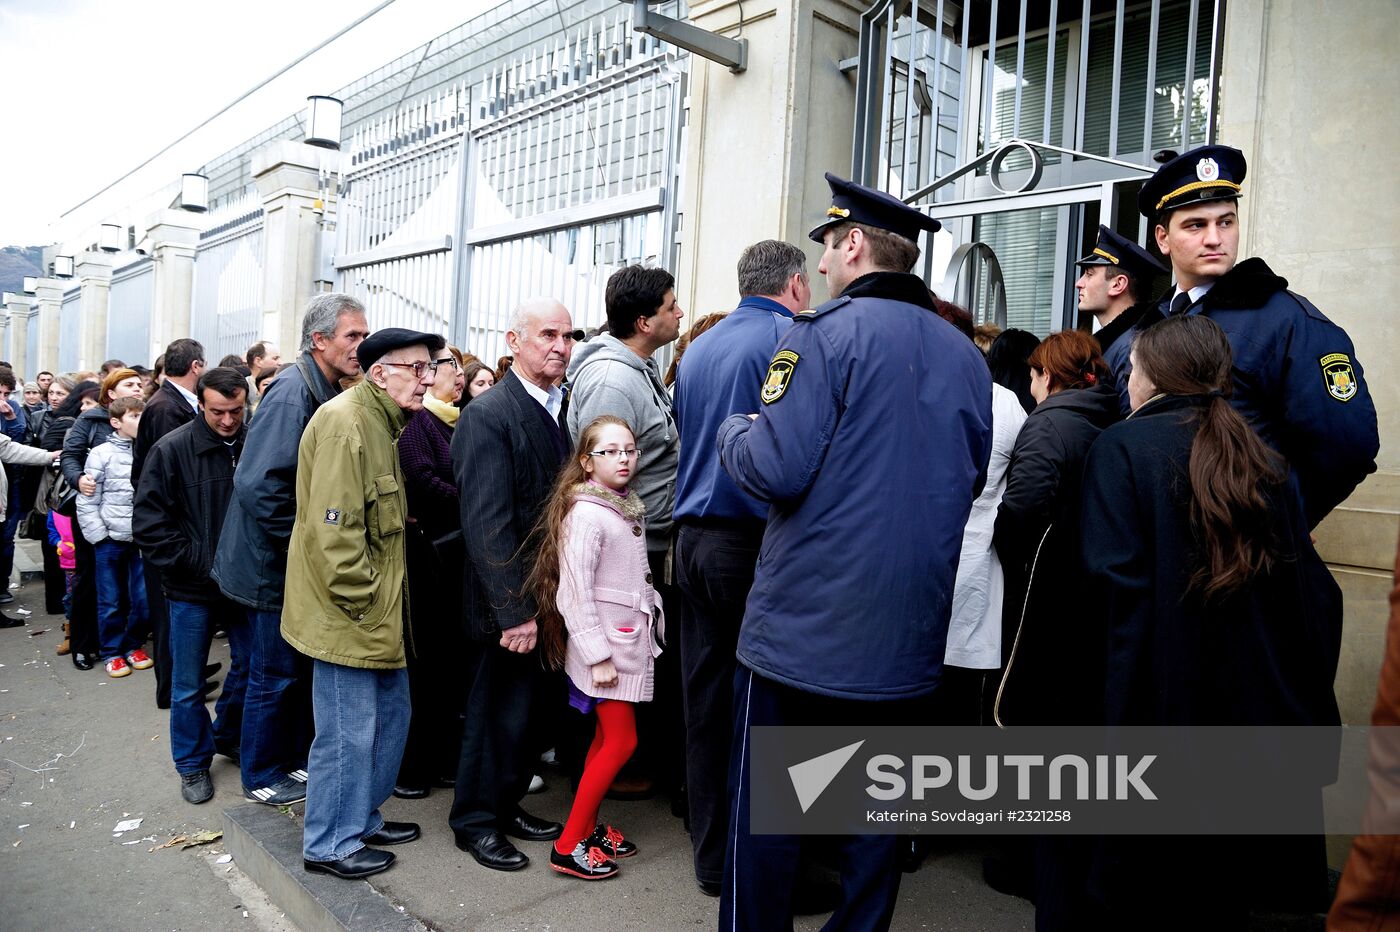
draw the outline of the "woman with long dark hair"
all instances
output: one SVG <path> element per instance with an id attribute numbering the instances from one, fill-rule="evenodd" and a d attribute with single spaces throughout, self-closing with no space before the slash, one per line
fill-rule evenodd
<path id="1" fill-rule="evenodd" d="M 138 397 L 142 396 L 141 377 L 133 369 L 119 368 L 108 374 L 102 382 L 96 405 L 83 408 L 64 437 L 60 467 L 64 480 L 81 494 L 91 495 L 96 488 L 94 480 L 84 473 L 88 453 L 96 446 L 107 441 L 113 434 L 106 406 L 119 397 Z M 92 543 L 86 540 L 75 521 L 74 532 L 76 566 L 71 607 L 70 635 L 73 663 L 79 670 L 91 669 L 97 659 L 98 647 L 95 566 L 95 553 Z M 70 400 L 80 394 L 76 389 Z"/>
<path id="2" fill-rule="evenodd" d="M 1129 420 L 1102 433 L 1086 462 L 1081 544 L 1088 584 L 1082 601 L 1108 623 L 1103 720 L 1111 725 L 1337 725 L 1340 719 L 1333 689 L 1341 638 L 1341 592 L 1313 547 L 1300 498 L 1281 457 L 1264 444 L 1228 401 L 1233 388 L 1231 345 L 1218 324 L 1199 314 L 1166 318 L 1140 333 L 1133 344 Z M 1215 928 L 1246 928 L 1250 905 L 1309 913 L 1327 908 L 1325 848 L 1320 836 L 1108 839 L 1099 868 L 1097 897 L 1106 907 L 1111 928 L 1200 928 L 1199 917 L 1210 916 Z M 1290 783 L 1296 810 L 1320 814 L 1320 786 L 1330 777 Z M 1197 872 L 1204 847 L 1213 858 L 1232 865 L 1227 882 L 1203 881 Z M 1280 786 L 1293 775 L 1280 773 L 1270 779 Z"/>
<path id="3" fill-rule="evenodd" d="M 1024 330 L 1013 328 L 1000 332 L 987 351 L 987 361 L 994 382 L 1015 392 L 1027 414 L 1035 407 L 1037 402 L 1030 390 L 1030 381 L 1028 369 L 1028 358 L 1041 341 L 1033 334 Z"/>

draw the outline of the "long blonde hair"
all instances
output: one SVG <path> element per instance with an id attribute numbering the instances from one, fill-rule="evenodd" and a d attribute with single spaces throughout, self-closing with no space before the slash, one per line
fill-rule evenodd
<path id="1" fill-rule="evenodd" d="M 590 422 L 580 433 L 578 443 L 571 457 L 562 468 L 532 535 L 539 543 L 535 562 L 525 583 L 525 591 L 532 596 L 537 608 L 538 641 L 543 662 L 550 669 L 560 669 L 564 663 L 567 641 L 567 631 L 564 620 L 557 607 L 557 597 L 561 571 L 561 550 L 564 522 L 573 504 L 576 486 L 588 480 L 590 475 L 584 468 L 588 455 L 599 441 L 599 435 L 605 426 L 614 425 L 622 427 L 635 437 L 635 433 L 625 420 L 611 415 L 602 415 Z"/>

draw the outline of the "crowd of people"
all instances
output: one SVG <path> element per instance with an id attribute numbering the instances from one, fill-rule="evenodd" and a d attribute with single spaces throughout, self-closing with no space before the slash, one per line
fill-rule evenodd
<path id="1" fill-rule="evenodd" d="M 452 789 L 449 825 L 457 845 L 485 868 L 516 872 L 530 863 L 515 841 L 550 842 L 549 867 L 586 881 L 611 877 L 638 846 L 599 812 L 609 795 L 666 792 L 692 840 L 694 878 L 729 930 L 788 927 L 813 861 L 841 872 L 830 929 L 888 929 L 902 872 L 917 867 L 920 844 L 888 835 L 801 839 L 749 832 L 748 729 L 773 724 L 1327 724 L 1339 721 L 1332 685 L 1340 642 L 1341 594 L 1310 542 L 1310 530 L 1376 466 L 1377 418 L 1349 338 L 1256 258 L 1236 263 L 1243 156 L 1215 145 L 1170 160 L 1144 187 L 1139 203 L 1167 263 L 1106 227 L 1080 264 L 1079 306 L 1101 326 L 1046 337 L 981 325 L 912 276 L 919 236 L 939 223 L 888 196 L 829 174 L 833 205 L 812 235 L 832 300 L 814 309 L 805 252 L 776 239 L 750 244 L 737 263 L 738 306 L 683 328 L 673 275 L 661 268 L 625 266 L 607 280 L 605 325 L 585 335 L 557 299 L 531 299 L 514 310 L 505 338 L 511 354 L 492 366 L 426 332 L 370 328 L 362 304 L 346 294 L 318 294 L 305 309 L 298 352 L 287 364 L 268 342 L 208 369 L 197 341 L 176 339 L 150 372 L 112 360 L 99 373 L 41 374 L 0 411 L 0 456 L 10 480 L 0 570 L 10 563 L 16 526 L 44 539 L 48 608 L 69 616 L 62 653 L 117 678 L 155 665 L 156 703 L 171 710 L 171 755 L 187 802 L 210 800 L 215 754 L 237 761 L 246 798 L 273 806 L 305 801 L 305 869 L 355 879 L 387 869 L 421 826 L 382 818 L 383 802 Z M 1038 929 L 1198 927 L 1244 928 L 1250 907 L 1324 908 L 1326 876 L 1319 838 L 1231 843 L 1244 865 L 1230 885 L 1201 884 L 1189 844 L 1047 838 L 1007 845 L 985 865 L 988 884 L 1035 901 Z M 572 810 L 559 822 L 521 807 L 549 759 L 573 779 Z M 227 636 L 231 661 L 212 720 L 205 709 L 211 637 Z M 1160 300 L 1148 290 L 1168 270 L 1175 285 Z M 663 377 L 657 356 L 674 344 L 674 361 Z M 0 403 L 18 386 L 1 368 Z"/>

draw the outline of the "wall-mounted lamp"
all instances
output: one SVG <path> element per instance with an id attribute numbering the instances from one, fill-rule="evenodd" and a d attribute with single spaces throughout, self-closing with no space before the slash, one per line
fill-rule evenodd
<path id="1" fill-rule="evenodd" d="M 63 255 L 58 255 L 53 259 L 52 273 L 53 277 L 63 279 L 73 278 L 75 267 L 75 260 L 73 256 Z"/>
<path id="2" fill-rule="evenodd" d="M 18 296 L 12 292 L 4 292 L 0 294 L 0 306 L 8 307 L 10 303 L 17 300 Z"/>
<path id="3" fill-rule="evenodd" d="M 32 295 L 37 291 L 38 278 L 33 276 L 23 276 L 22 287 L 25 294 Z"/>
<path id="4" fill-rule="evenodd" d="M 309 145 L 336 150 L 340 150 L 343 102 L 337 98 L 319 95 L 308 96 L 308 116 L 306 134 L 304 142 Z"/>
<path id="5" fill-rule="evenodd" d="M 209 180 L 207 176 L 197 173 L 187 173 L 182 175 L 181 183 L 180 204 L 181 209 L 193 212 L 206 212 L 208 208 L 208 194 Z"/>
<path id="6" fill-rule="evenodd" d="M 105 223 L 101 225 L 98 245 L 100 250 L 111 253 L 121 252 L 124 247 L 124 229 L 118 224 Z"/>

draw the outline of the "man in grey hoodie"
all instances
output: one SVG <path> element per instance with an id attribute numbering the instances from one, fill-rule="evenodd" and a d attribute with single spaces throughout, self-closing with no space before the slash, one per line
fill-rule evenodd
<path id="1" fill-rule="evenodd" d="M 605 300 L 609 331 L 575 348 L 567 374 L 570 388 L 567 427 L 573 443 L 592 420 L 606 414 L 623 418 L 632 428 L 640 455 L 631 484 L 646 506 L 646 539 L 651 581 L 661 597 L 667 617 L 680 619 L 679 593 L 666 572 L 672 533 L 672 511 L 679 454 L 679 438 L 670 396 L 663 383 L 655 352 L 678 338 L 682 311 L 676 300 L 673 275 L 663 269 L 635 265 L 621 268 L 608 279 Z M 683 748 L 678 737 L 684 735 L 676 651 L 667 651 L 659 658 L 655 673 L 655 700 L 641 712 L 639 752 L 639 770 L 661 780 L 667 789 L 679 788 L 684 770 Z M 652 789 L 646 775 L 633 779 L 623 775 L 614 784 L 614 792 L 643 794 Z"/>

